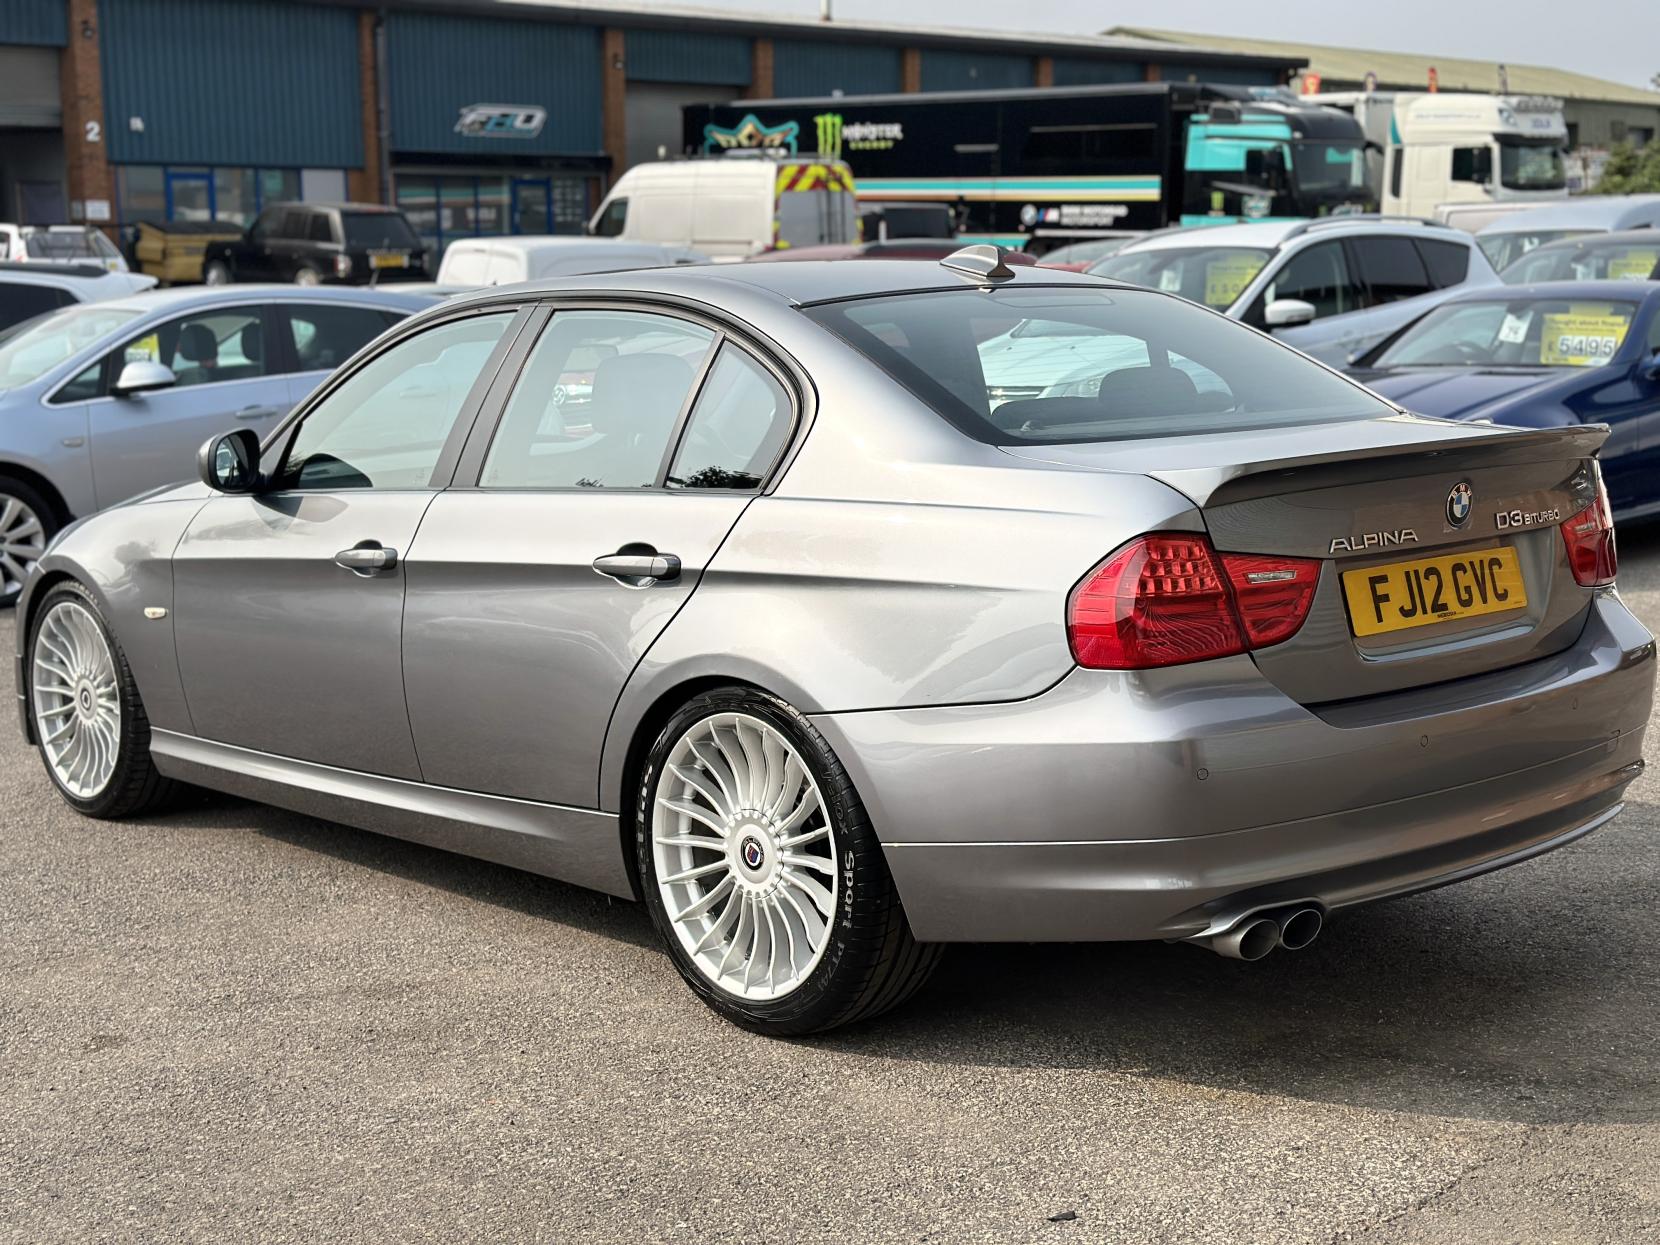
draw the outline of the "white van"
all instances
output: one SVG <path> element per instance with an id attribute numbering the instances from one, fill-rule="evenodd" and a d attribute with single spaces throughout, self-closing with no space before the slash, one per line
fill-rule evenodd
<path id="1" fill-rule="evenodd" d="M 438 286 L 483 287 L 568 276 L 708 262 L 704 255 L 683 246 L 630 242 L 613 239 L 547 235 L 522 235 L 454 240 L 447 248 L 435 281 Z"/>
<path id="2" fill-rule="evenodd" d="M 629 169 L 609 192 L 587 227 L 591 235 L 693 248 L 715 259 L 741 259 L 771 249 L 858 241 L 854 177 L 845 162 L 817 156 L 775 158 L 757 153 L 648 163 Z"/>

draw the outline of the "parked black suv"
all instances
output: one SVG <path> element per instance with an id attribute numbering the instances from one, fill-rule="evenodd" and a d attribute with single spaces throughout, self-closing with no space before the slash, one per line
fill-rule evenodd
<path id="1" fill-rule="evenodd" d="M 266 208 L 236 242 L 212 242 L 204 252 L 203 279 L 210 286 L 239 281 L 289 281 L 305 285 L 328 283 L 365 284 L 430 280 L 425 249 L 407 219 L 399 211 L 376 205 L 279 203 Z"/>

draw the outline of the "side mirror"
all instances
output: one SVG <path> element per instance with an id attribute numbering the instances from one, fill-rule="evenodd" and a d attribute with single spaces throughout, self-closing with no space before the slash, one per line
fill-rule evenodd
<path id="1" fill-rule="evenodd" d="M 1660 381 L 1660 350 L 1658 350 L 1638 365 L 1638 372 L 1643 378 L 1652 381 Z"/>
<path id="2" fill-rule="evenodd" d="M 1316 317 L 1316 308 L 1310 303 L 1301 299 L 1281 298 L 1268 303 L 1264 313 L 1265 324 L 1270 328 L 1298 326 L 1312 322 Z"/>
<path id="3" fill-rule="evenodd" d="M 197 462 L 199 479 L 211 489 L 224 493 L 244 493 L 252 491 L 258 475 L 260 448 L 258 435 L 252 429 L 240 428 L 210 439 L 199 450 Z"/>
<path id="4" fill-rule="evenodd" d="M 158 362 L 139 360 L 125 364 L 112 390 L 113 396 L 124 397 L 174 386 L 178 382 L 174 372 L 168 367 Z"/>

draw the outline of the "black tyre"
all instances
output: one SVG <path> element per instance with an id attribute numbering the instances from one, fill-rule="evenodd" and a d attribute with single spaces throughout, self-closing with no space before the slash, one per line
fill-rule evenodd
<path id="1" fill-rule="evenodd" d="M 31 619 L 27 658 L 31 720 L 45 768 L 66 802 L 85 815 L 106 820 L 131 816 L 157 808 L 173 794 L 174 784 L 160 775 L 150 757 L 150 725 L 123 651 L 103 617 L 95 598 L 78 583 L 66 582 L 51 589 Z"/>
<path id="2" fill-rule="evenodd" d="M 715 1011 L 747 1029 L 777 1037 L 819 1032 L 873 1017 L 905 1001 L 923 985 L 941 957 L 942 947 L 917 943 L 912 937 L 875 831 L 844 767 L 815 727 L 788 703 L 755 690 L 732 686 L 700 695 L 676 712 L 654 740 L 640 776 L 635 813 L 636 853 L 645 900 L 682 977 Z"/>
<path id="3" fill-rule="evenodd" d="M 14 605 L 30 570 L 58 528 L 55 510 L 35 488 L 21 480 L 0 474 L 0 608 Z"/>

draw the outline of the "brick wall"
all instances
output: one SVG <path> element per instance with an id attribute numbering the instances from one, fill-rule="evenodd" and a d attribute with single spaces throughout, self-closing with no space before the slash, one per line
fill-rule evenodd
<path id="1" fill-rule="evenodd" d="M 364 164 L 362 168 L 347 170 L 347 195 L 353 202 L 378 203 L 390 196 L 391 188 L 382 186 L 380 176 L 379 92 L 380 85 L 376 70 L 376 18 L 372 11 L 362 10 L 358 16 L 359 88 L 363 137 Z"/>
<path id="2" fill-rule="evenodd" d="M 85 204 L 89 200 L 109 202 L 114 213 L 114 177 L 107 156 L 107 120 L 104 113 L 100 56 L 98 0 L 69 0 L 69 39 L 64 49 L 60 75 L 61 85 L 67 191 L 71 206 L 81 204 L 81 214 L 74 219 L 85 220 Z M 96 133 L 98 141 L 89 141 L 89 133 Z"/>

